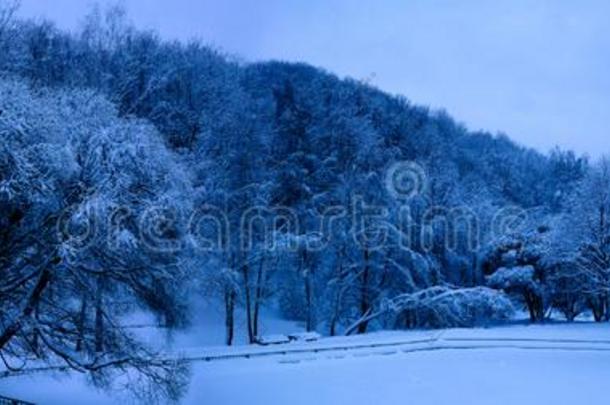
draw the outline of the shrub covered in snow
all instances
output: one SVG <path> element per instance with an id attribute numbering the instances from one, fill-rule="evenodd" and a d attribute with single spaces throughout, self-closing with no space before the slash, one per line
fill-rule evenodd
<path id="1" fill-rule="evenodd" d="M 484 324 L 490 322 L 509 319 L 514 314 L 514 309 L 508 297 L 500 291 L 484 287 L 464 288 L 456 288 L 448 286 L 437 286 L 410 294 L 406 294 L 395 298 L 390 304 L 397 315 L 398 322 L 407 327 L 463 327 Z"/>
<path id="2" fill-rule="evenodd" d="M 500 268 L 490 276 L 487 278 L 487 282 L 490 287 L 499 289 L 528 288 L 534 290 L 539 287 L 538 286 L 535 280 L 535 269 L 530 265 L 525 266 L 518 266 L 509 268 L 505 267 Z"/>

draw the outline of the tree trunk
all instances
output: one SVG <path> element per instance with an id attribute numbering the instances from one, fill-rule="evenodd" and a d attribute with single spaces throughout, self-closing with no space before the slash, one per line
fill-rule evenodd
<path id="1" fill-rule="evenodd" d="M 31 345 L 32 351 L 38 356 L 40 356 L 40 330 L 38 326 L 34 326 L 33 333 Z M 40 301 L 35 304 L 34 315 L 33 315 L 36 320 L 37 325 L 40 318 Z"/>
<path id="2" fill-rule="evenodd" d="M 338 322 L 341 303 L 342 297 L 342 290 L 340 286 L 335 298 L 332 315 L 329 324 L 329 336 L 336 336 L 336 327 Z"/>
<path id="3" fill-rule="evenodd" d="M 525 302 L 529 312 L 531 322 L 536 323 L 544 321 L 545 314 L 544 313 L 544 304 L 542 298 L 538 296 L 535 292 L 529 291 L 525 291 L 524 296 Z"/>
<path id="4" fill-rule="evenodd" d="M 253 324 L 253 333 L 255 337 L 258 337 L 258 329 L 260 308 L 262 301 L 263 291 L 264 293 L 265 275 L 264 258 L 261 258 L 257 275 L 256 286 L 255 299 L 254 303 Z"/>
<path id="5" fill-rule="evenodd" d="M 336 336 L 336 329 L 337 321 L 337 317 L 334 313 L 329 324 L 329 336 L 334 337 L 332 336 Z"/>
<path id="6" fill-rule="evenodd" d="M 249 266 L 244 264 L 242 271 L 243 276 L 244 280 L 245 302 L 246 315 L 247 327 L 249 343 L 255 343 L 255 337 L 253 329 L 252 311 L 251 292 L 251 288 L 249 280 Z"/>
<path id="7" fill-rule="evenodd" d="M 566 301 L 565 307 L 563 311 L 564 315 L 566 317 L 566 321 L 570 323 L 574 321 L 577 315 L 577 304 L 576 299 L 572 299 L 570 296 L 564 298 L 565 303 Z"/>
<path id="8" fill-rule="evenodd" d="M 366 316 L 366 314 L 370 312 L 369 291 L 369 278 L 370 274 L 369 261 L 369 252 L 366 248 L 363 253 L 364 263 L 364 267 L 362 275 L 361 291 L 360 298 L 360 312 L 362 317 Z M 368 326 L 368 321 L 364 321 L 358 325 L 358 334 L 365 334 Z"/>
<path id="9" fill-rule="evenodd" d="M 234 316 L 235 296 L 235 292 L 232 290 L 226 290 L 225 293 L 225 316 L 226 338 L 226 343 L 229 347 L 233 344 L 234 334 Z"/>
<path id="10" fill-rule="evenodd" d="M 51 272 L 45 268 L 41 272 L 36 283 L 28 297 L 24 306 L 20 313 L 16 315 L 16 317 L 4 330 L 0 335 L 0 350 L 2 350 L 21 329 L 23 320 L 31 316 L 44 291 L 47 287 L 51 278 Z"/>
<path id="11" fill-rule="evenodd" d="M 104 323 L 103 314 L 104 316 L 103 307 L 103 281 L 100 275 L 97 281 L 96 291 L 95 296 L 95 326 L 94 341 L 95 351 L 98 353 L 103 352 L 104 348 Z"/>
<path id="12" fill-rule="evenodd" d="M 313 290 L 311 280 L 310 272 L 308 270 L 305 279 L 305 290 L 307 302 L 307 312 L 306 327 L 306 331 L 310 332 L 314 329 L 313 324 L 313 302 L 312 292 Z"/>
<path id="13" fill-rule="evenodd" d="M 589 299 L 588 303 L 594 317 L 595 322 L 602 322 L 604 315 L 604 309 L 599 298 L 593 298 Z"/>
<path id="14" fill-rule="evenodd" d="M 337 324 L 339 320 L 340 313 L 344 290 L 341 280 L 343 276 L 343 259 L 345 255 L 345 245 L 342 245 L 338 255 L 337 264 L 336 278 L 337 290 L 334 299 L 333 311 L 331 319 L 329 325 L 329 332 L 330 336 L 335 336 L 337 331 L 336 330 Z"/>
<path id="15" fill-rule="evenodd" d="M 84 293 L 81 302 L 81 306 L 78 317 L 76 326 L 78 334 L 75 349 L 78 353 L 83 350 L 83 343 L 84 339 L 86 318 L 87 308 L 87 298 Z"/>
<path id="16" fill-rule="evenodd" d="M 306 302 L 306 331 L 310 332 L 314 329 L 313 298 L 313 294 L 312 275 L 310 270 L 307 265 L 307 249 L 303 248 L 301 252 L 302 257 L 300 266 L 301 274 L 303 278 L 305 298 Z"/>

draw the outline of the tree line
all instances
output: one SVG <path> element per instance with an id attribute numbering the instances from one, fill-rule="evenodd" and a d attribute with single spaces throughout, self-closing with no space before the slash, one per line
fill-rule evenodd
<path id="1" fill-rule="evenodd" d="M 16 1 L 0 1 L 0 346 L 7 375 L 28 367 L 15 359 L 30 359 L 89 372 L 96 384 L 149 382 L 147 393 L 178 398 L 189 375 L 184 364 L 168 360 L 140 341 L 122 322 L 129 313 L 143 309 L 152 313 L 168 328 L 183 328 L 190 320 L 192 296 L 204 296 L 224 303 L 227 345 L 234 342 L 236 311 L 244 313 L 250 343 L 259 338 L 261 307 L 277 306 L 285 317 L 303 322 L 306 329 L 330 335 L 364 333 L 372 329 L 470 326 L 509 319 L 517 309 L 525 309 L 533 322 L 542 322 L 552 313 L 562 313 L 568 321 L 587 311 L 599 322 L 610 320 L 610 228 L 610 160 L 592 161 L 558 149 L 545 154 L 514 144 L 506 135 L 470 131 L 444 113 L 419 106 L 400 96 L 390 96 L 360 81 L 340 78 L 310 65 L 279 62 L 245 64 L 199 42 L 168 42 L 153 32 L 134 29 L 121 7 L 94 8 L 75 33 L 64 32 L 47 22 L 15 19 Z M 248 250 L 243 248 L 241 232 L 225 232 L 219 249 L 200 249 L 197 236 L 206 242 L 218 237 L 218 216 L 202 215 L 194 233 L 189 220 L 199 210 L 218 211 L 229 229 L 243 229 L 244 213 L 255 207 L 262 212 L 249 228 Z M 354 201 L 384 212 L 364 217 Z M 391 171 L 397 162 L 410 162 L 405 173 Z M 402 232 L 385 232 L 382 244 L 374 241 L 388 225 Z M 320 223 L 331 215 L 332 227 Z M 324 239 L 324 249 L 311 248 Z"/>

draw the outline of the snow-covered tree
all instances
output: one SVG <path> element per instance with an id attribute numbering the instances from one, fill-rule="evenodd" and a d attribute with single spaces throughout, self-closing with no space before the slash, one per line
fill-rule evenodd
<path id="1" fill-rule="evenodd" d="M 11 358 L 31 358 L 88 372 L 98 384 L 110 383 L 109 377 L 130 369 L 143 377 L 167 396 L 178 397 L 183 387 L 181 366 L 158 357 L 121 326 L 122 309 L 112 304 L 125 298 L 134 304 L 173 318 L 182 310 L 175 289 L 182 283 L 179 262 L 174 256 L 142 244 L 137 228 L 125 224 L 137 222 L 135 218 L 124 218 L 119 224 L 112 221 L 119 208 L 136 215 L 165 198 L 171 200 L 184 191 L 186 184 L 178 167 L 152 127 L 139 123 L 118 120 L 113 107 L 104 100 L 85 92 L 61 92 L 36 95 L 23 84 L 5 80 L 0 82 L 0 132 L 2 140 L 2 250 L 0 254 L 3 274 L 0 297 L 1 314 L 0 351 L 8 369 L 12 371 Z M 23 361 L 19 367 L 27 370 L 30 364 Z M 164 235 L 154 235 L 161 241 Z"/>

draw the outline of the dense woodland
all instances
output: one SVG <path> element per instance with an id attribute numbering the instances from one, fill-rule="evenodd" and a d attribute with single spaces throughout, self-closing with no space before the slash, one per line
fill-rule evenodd
<path id="1" fill-rule="evenodd" d="M 89 372 L 93 381 L 101 385 L 118 381 L 142 388 L 147 381 L 157 394 L 178 398 L 189 375 L 184 365 L 158 356 L 121 325 L 130 312 L 145 310 L 156 314 L 159 324 L 170 329 L 188 326 L 193 311 L 192 296 L 220 301 L 226 310 L 226 344 L 232 344 L 237 312 L 244 313 L 251 343 L 257 341 L 261 306 L 277 307 L 285 318 L 301 321 L 307 329 L 329 335 L 359 333 L 380 329 L 470 326 L 510 320 L 515 311 L 527 311 L 532 322 L 544 322 L 551 314 L 571 321 L 580 314 L 591 314 L 597 322 L 610 320 L 610 160 L 590 161 L 569 151 L 553 150 L 546 155 L 517 145 L 504 135 L 470 131 L 447 115 L 382 92 L 360 81 L 340 78 L 310 65 L 279 62 L 247 64 L 195 41 L 186 43 L 164 41 L 155 32 L 135 30 L 120 7 L 94 8 L 77 32 L 60 31 L 50 22 L 17 20 L 13 1 L 0 1 L 0 353 L 7 376 L 44 363 Z M 386 174 L 394 162 L 414 162 L 425 175 L 421 191 L 405 199 L 388 192 Z M 359 207 L 382 207 L 383 216 L 363 216 Z"/>

